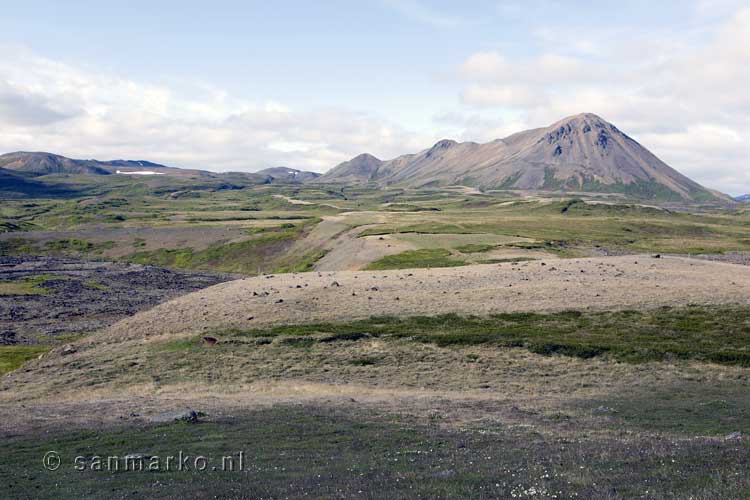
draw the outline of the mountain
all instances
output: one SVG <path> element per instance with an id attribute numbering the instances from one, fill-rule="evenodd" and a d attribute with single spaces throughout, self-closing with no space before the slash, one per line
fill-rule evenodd
<path id="1" fill-rule="evenodd" d="M 347 184 L 354 184 L 367 183 L 375 179 L 380 168 L 383 166 L 384 162 L 372 155 L 368 154 L 361 154 L 350 160 L 342 163 L 317 179 L 317 182 L 329 182 Z"/>
<path id="2" fill-rule="evenodd" d="M 5 154 L 0 156 L 0 167 L 11 170 L 37 175 L 55 174 L 59 173 L 74 174 L 88 174 L 107 175 L 112 173 L 94 161 L 80 160 L 74 160 L 62 156 L 41 152 L 16 152 Z"/>
<path id="3" fill-rule="evenodd" d="M 70 195 L 75 192 L 67 187 L 52 185 L 38 181 L 25 174 L 2 168 L 0 168 L 0 198 L 37 197 L 50 196 L 54 197 Z"/>
<path id="4" fill-rule="evenodd" d="M 749 203 L 750 203 L 750 194 L 745 194 L 735 197 L 734 196 L 734 200 L 738 202 Z"/>
<path id="5" fill-rule="evenodd" d="M 361 155 L 335 167 L 315 181 L 328 183 L 390 185 L 414 187 L 461 185 L 485 189 L 507 189 L 622 193 L 647 199 L 700 201 L 721 199 L 728 202 L 728 197 L 707 189 L 673 169 L 612 124 L 591 113 L 584 113 L 566 118 L 548 127 L 529 130 L 484 144 L 443 140 L 426 150 L 384 162 L 370 155 Z"/>
<path id="6" fill-rule="evenodd" d="M 320 177 L 321 174 L 315 172 L 305 171 L 284 167 L 274 167 L 261 170 L 255 173 L 257 174 L 269 177 L 273 181 L 296 183 L 302 183 L 310 181 Z"/>
<path id="7" fill-rule="evenodd" d="M 143 175 L 168 175 L 182 177 L 210 177 L 214 174 L 205 171 L 174 168 L 147 161 L 121 160 L 104 161 L 71 159 L 63 156 L 44 152 L 14 152 L 0 155 L 0 167 L 6 169 L 38 176 L 53 174 L 102 175 L 122 174 Z"/>

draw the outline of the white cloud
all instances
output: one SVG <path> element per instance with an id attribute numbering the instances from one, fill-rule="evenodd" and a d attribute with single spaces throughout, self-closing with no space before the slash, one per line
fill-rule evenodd
<path id="1" fill-rule="evenodd" d="M 508 84 L 471 85 L 464 90 L 463 95 L 464 100 L 470 103 L 490 103 L 497 106 L 502 106 L 510 108 L 524 108 L 530 106 L 541 104 L 540 98 L 544 98 L 536 92 L 532 86 L 529 86 L 514 83 Z"/>
<path id="2" fill-rule="evenodd" d="M 514 67 L 507 61 L 505 57 L 496 52 L 478 52 L 471 55 L 462 65 L 460 69 L 462 75 L 466 78 L 474 80 L 494 80 L 510 77 Z"/>
<path id="3" fill-rule="evenodd" d="M 488 142 L 496 139 L 505 137 L 522 130 L 525 124 L 513 119 L 501 118 L 496 116 L 487 118 L 478 113 L 466 114 L 456 111 L 450 111 L 437 114 L 433 117 L 433 121 L 443 130 L 450 133 L 444 136 L 464 141 Z"/>
<path id="4" fill-rule="evenodd" d="M 582 49 L 574 55 L 549 52 L 513 60 L 498 52 L 479 52 L 469 56 L 456 72 L 466 82 L 461 97 L 467 106 L 484 116 L 493 111 L 500 114 L 515 112 L 524 128 L 547 125 L 565 116 L 581 112 L 594 112 L 617 124 L 674 167 L 708 186 L 736 193 L 750 190 L 750 93 L 745 89 L 750 88 L 750 9 L 739 9 L 709 36 L 680 38 L 677 34 L 656 36 L 634 32 L 617 36 L 607 43 L 592 41 L 584 33 L 576 42 L 585 47 L 601 47 L 594 57 Z M 547 38 L 551 33 L 541 30 Z"/>
<path id="5" fill-rule="evenodd" d="M 0 151 L 44 150 L 74 157 L 149 159 L 171 165 L 216 170 L 252 170 L 281 165 L 323 171 L 364 151 L 388 158 L 423 146 L 427 141 L 374 115 L 338 109 L 296 111 L 281 102 L 239 99 L 203 83 L 180 89 L 136 81 L 113 74 L 103 74 L 49 60 L 23 49 L 0 46 Z"/>

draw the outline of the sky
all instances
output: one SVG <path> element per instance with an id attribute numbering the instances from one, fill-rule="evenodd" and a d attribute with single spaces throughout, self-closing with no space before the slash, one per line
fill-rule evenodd
<path id="1" fill-rule="evenodd" d="M 75 158 L 151 160 L 172 166 L 220 171 L 253 171 L 277 165 L 322 172 L 364 151 L 385 159 L 427 148 L 442 138 L 483 142 L 553 123 L 572 114 L 589 111 L 609 120 L 675 168 L 707 186 L 733 194 L 750 192 L 750 7 L 750 0 L 624 0 L 612 2 L 522 0 L 468 1 L 422 0 L 296 1 L 182 0 L 111 2 L 72 0 L 4 1 L 0 13 L 0 151 L 47 151 Z"/>

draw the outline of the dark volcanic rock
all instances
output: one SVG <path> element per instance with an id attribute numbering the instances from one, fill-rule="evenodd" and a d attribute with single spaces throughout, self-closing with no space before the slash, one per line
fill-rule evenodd
<path id="1" fill-rule="evenodd" d="M 232 279 L 232 276 L 200 272 L 175 271 L 151 266 L 113 262 L 88 261 L 72 258 L 30 257 L 0 257 L 0 281 L 21 281 L 34 276 L 46 275 L 52 277 L 42 285 L 48 293 L 36 295 L 0 295 L 0 344 L 29 343 L 44 341 L 46 337 L 70 334 L 88 333 L 98 330 L 126 317 L 181 295 Z"/>

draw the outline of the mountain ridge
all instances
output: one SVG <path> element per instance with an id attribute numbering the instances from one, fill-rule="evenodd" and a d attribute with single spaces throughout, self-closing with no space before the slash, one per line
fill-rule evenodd
<path id="1" fill-rule="evenodd" d="M 268 183 L 276 182 L 295 183 L 307 182 L 319 177 L 319 173 L 284 167 L 273 167 L 254 172 L 215 172 L 204 170 L 177 168 L 145 160 L 116 160 L 74 159 L 53 153 L 17 151 L 0 155 L 0 167 L 7 172 L 13 172 L 31 177 L 38 177 L 55 174 L 81 175 L 156 174 L 185 178 L 235 178 L 240 177 Z"/>
<path id="2" fill-rule="evenodd" d="M 369 155 L 360 155 L 333 168 L 313 182 L 373 184 L 384 186 L 431 187 L 461 185 L 483 189 L 505 189 L 621 193 L 647 199 L 664 200 L 712 201 L 718 199 L 728 201 L 729 197 L 706 188 L 672 168 L 614 125 L 592 113 L 581 113 L 560 120 L 549 126 L 523 131 L 482 144 L 442 139 L 426 150 L 384 161 Z"/>
<path id="3" fill-rule="evenodd" d="M 280 166 L 281 167 L 275 167 L 267 168 L 254 172 L 256 174 L 270 177 L 273 180 L 277 180 L 292 183 L 304 183 L 315 179 L 321 176 L 319 173 Z"/>
<path id="4" fill-rule="evenodd" d="M 120 173 L 129 173 L 147 171 L 151 171 L 159 173 L 193 177 L 210 175 L 210 172 L 198 170 L 175 168 L 144 160 L 110 160 L 104 161 L 93 159 L 74 159 L 48 152 L 36 152 L 18 151 L 0 155 L 0 168 L 36 176 L 55 174 L 90 175 L 110 175 Z"/>

